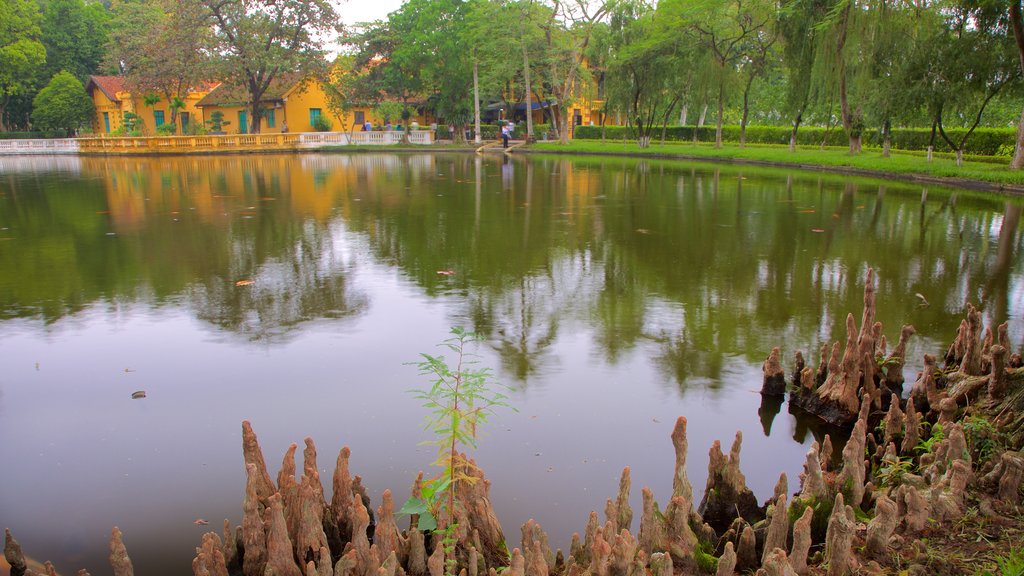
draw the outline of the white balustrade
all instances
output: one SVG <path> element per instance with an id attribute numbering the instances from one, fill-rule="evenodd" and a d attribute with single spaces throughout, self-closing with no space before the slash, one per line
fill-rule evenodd
<path id="1" fill-rule="evenodd" d="M 308 149 L 329 146 L 362 145 L 392 145 L 402 143 L 405 133 L 398 131 L 322 132 L 307 133 L 218 135 L 195 136 L 131 137 L 111 137 L 72 139 L 46 139 L 0 140 L 0 156 L 15 155 L 77 154 L 81 152 L 154 152 L 222 149 L 227 150 L 236 148 L 253 149 L 263 148 L 284 150 L 297 148 Z M 433 143 L 433 132 L 428 130 L 408 131 L 408 143 L 418 145 L 428 145 Z"/>

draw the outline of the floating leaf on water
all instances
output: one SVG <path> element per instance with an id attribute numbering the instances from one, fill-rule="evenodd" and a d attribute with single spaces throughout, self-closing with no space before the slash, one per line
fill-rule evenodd
<path id="1" fill-rule="evenodd" d="M 131 398 L 134 399 L 139 399 L 146 398 L 146 392 L 142 390 L 140 390 L 132 393 Z"/>
<path id="2" fill-rule="evenodd" d="M 238 280 L 240 281 L 236 281 L 235 286 L 247 286 L 252 285 L 256 282 L 253 280 Z"/>
<path id="3" fill-rule="evenodd" d="M 823 233 L 824 231 L 823 229 L 815 228 L 810 230 L 814 233 Z"/>
<path id="4" fill-rule="evenodd" d="M 439 270 L 436 272 L 438 275 L 447 276 L 451 276 L 455 274 L 456 273 L 452 270 Z"/>

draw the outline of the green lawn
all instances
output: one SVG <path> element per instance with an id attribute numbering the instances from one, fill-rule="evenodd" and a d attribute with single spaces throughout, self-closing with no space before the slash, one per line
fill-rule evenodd
<path id="1" fill-rule="evenodd" d="M 867 171 L 881 175 L 908 175 L 977 181 L 999 185 L 1024 186 L 1024 171 L 1008 170 L 1009 159 L 1002 163 L 965 160 L 962 167 L 957 167 L 954 158 L 937 157 L 931 162 L 919 154 L 893 151 L 889 158 L 884 158 L 880 150 L 867 150 L 853 157 L 844 148 L 830 148 L 823 150 L 813 147 L 806 147 L 790 152 L 787 146 L 750 145 L 742 149 L 737 144 L 726 144 L 721 148 L 714 148 L 713 144 L 672 143 L 663 145 L 653 144 L 645 149 L 639 148 L 635 142 L 576 140 L 567 145 L 549 142 L 539 143 L 530 146 L 530 150 L 587 154 L 623 154 L 633 156 L 673 157 L 695 159 L 741 161 L 799 166 L 831 167 Z"/>

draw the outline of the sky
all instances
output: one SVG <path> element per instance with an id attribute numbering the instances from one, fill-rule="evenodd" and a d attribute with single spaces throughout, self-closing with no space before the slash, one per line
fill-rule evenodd
<path id="1" fill-rule="evenodd" d="M 404 0 L 346 0 L 336 4 L 342 20 L 347 25 L 352 25 L 361 22 L 368 22 L 376 20 L 382 20 L 386 18 L 387 14 L 398 9 L 402 4 Z"/>

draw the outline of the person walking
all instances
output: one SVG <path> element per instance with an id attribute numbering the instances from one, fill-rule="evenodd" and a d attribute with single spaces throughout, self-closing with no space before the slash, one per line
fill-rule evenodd
<path id="1" fill-rule="evenodd" d="M 502 140 L 503 148 L 508 148 L 509 140 L 509 124 L 502 124 L 501 131 L 501 136 Z"/>

